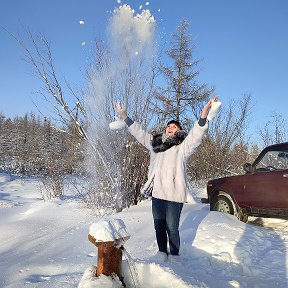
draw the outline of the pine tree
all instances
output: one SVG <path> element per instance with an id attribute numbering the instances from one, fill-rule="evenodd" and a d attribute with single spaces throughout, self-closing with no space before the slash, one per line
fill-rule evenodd
<path id="1" fill-rule="evenodd" d="M 172 60 L 171 66 L 161 65 L 161 71 L 167 83 L 167 86 L 158 90 L 157 96 L 158 102 L 156 110 L 161 116 L 161 122 L 167 121 L 167 119 L 172 118 L 182 122 L 183 126 L 191 125 L 192 117 L 198 118 L 204 101 L 208 99 L 213 90 L 209 88 L 206 83 L 200 84 L 197 79 L 197 77 L 200 73 L 198 67 L 199 61 L 193 59 L 193 53 L 192 36 L 188 32 L 189 23 L 185 20 L 182 20 L 176 31 L 172 36 L 171 46 L 167 52 L 168 57 Z"/>

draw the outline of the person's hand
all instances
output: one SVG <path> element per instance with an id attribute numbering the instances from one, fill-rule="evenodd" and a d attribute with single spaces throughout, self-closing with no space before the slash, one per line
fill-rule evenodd
<path id="1" fill-rule="evenodd" d="M 119 102 L 114 102 L 113 104 L 115 112 L 117 112 L 119 114 L 119 118 L 122 120 L 125 120 L 127 117 L 126 111 L 125 110 L 124 105 Z"/>
<path id="2" fill-rule="evenodd" d="M 218 97 L 219 96 L 214 96 L 213 98 L 209 100 L 207 104 L 204 106 L 201 114 L 201 118 L 205 119 L 206 117 L 207 119 L 207 116 L 211 107 L 213 102 L 217 101 Z"/>

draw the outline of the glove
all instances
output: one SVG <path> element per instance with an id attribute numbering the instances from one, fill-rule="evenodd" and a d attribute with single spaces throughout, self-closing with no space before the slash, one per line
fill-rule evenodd
<path id="1" fill-rule="evenodd" d="M 221 106 L 222 103 L 219 101 L 213 101 L 210 110 L 207 116 L 207 120 L 210 121 L 216 117 L 220 110 Z"/>

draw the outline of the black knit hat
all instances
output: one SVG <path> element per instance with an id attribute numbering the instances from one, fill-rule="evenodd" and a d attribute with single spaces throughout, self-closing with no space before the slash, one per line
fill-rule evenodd
<path id="1" fill-rule="evenodd" d="M 167 124 L 166 126 L 169 126 L 171 124 L 175 124 L 181 131 L 182 129 L 180 122 L 176 120 L 170 120 Z"/>

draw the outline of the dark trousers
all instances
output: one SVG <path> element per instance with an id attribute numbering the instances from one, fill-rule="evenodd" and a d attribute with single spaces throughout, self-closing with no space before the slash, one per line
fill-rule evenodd
<path id="1" fill-rule="evenodd" d="M 154 226 L 156 234 L 156 238 L 159 250 L 159 251 L 167 253 L 167 236 L 169 241 L 170 255 L 179 255 L 180 244 L 179 225 L 180 217 L 183 206 L 183 203 L 179 203 L 160 199 L 152 198 L 152 211 L 154 222 Z"/>

